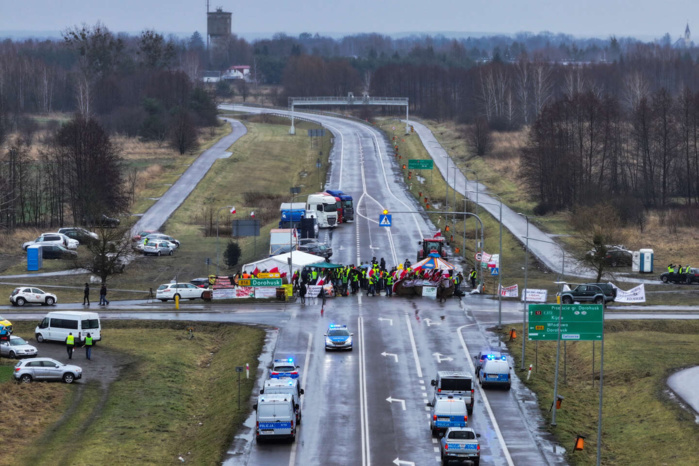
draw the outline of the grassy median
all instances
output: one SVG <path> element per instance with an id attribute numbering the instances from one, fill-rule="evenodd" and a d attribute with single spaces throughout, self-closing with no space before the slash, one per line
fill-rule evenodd
<path id="1" fill-rule="evenodd" d="M 0 423 L 0 438 L 14 438 L 21 432 L 21 438 L 13 443 L 13 454 L 0 456 L 0 464 L 90 464 L 107 458 L 114 464 L 146 464 L 179 462 L 178 457 L 195 464 L 218 464 L 249 411 L 248 403 L 254 382 L 243 377 L 241 385 L 241 409 L 238 410 L 238 377 L 234 367 L 250 364 L 251 374 L 255 373 L 265 334 L 263 329 L 235 325 L 175 322 L 152 322 L 104 321 L 103 340 L 95 349 L 94 356 L 106 351 L 117 360 L 118 374 L 106 387 L 102 380 L 91 380 L 84 384 L 36 383 L 26 386 L 7 381 L 0 385 L 0 400 L 3 406 L 11 406 L 13 414 Z M 26 334 L 34 328 L 32 323 L 18 322 L 15 326 L 19 334 Z M 187 327 L 194 326 L 194 339 L 187 338 Z M 5 367 L 13 362 L 3 359 Z"/>
<path id="2" fill-rule="evenodd" d="M 699 454 L 699 426 L 695 422 L 694 415 L 680 407 L 670 396 L 666 384 L 667 378 L 676 371 L 699 364 L 699 321 L 614 321 L 605 323 L 604 398 L 603 413 L 602 464 L 667 465 L 694 465 Z M 568 342 L 566 346 L 567 360 L 565 365 L 562 343 L 558 393 L 564 397 L 562 407 L 557 413 L 557 426 L 548 428 L 567 451 L 567 460 L 574 465 L 595 464 L 599 390 L 600 342 L 596 343 L 594 376 L 592 362 L 592 342 Z M 538 346 L 538 368 L 527 383 L 525 372 L 519 373 L 525 384 L 538 394 L 540 408 L 545 419 L 550 420 L 556 353 L 556 342 L 540 342 Z M 513 367 L 518 373 L 521 362 L 521 325 L 512 327 L 517 329 L 519 339 L 507 344 L 515 360 Z M 527 342 L 525 366 L 535 363 L 536 342 Z M 572 452 L 576 435 L 586 436 L 585 450 Z M 564 366 L 567 366 L 567 384 L 564 378 Z M 503 339 L 509 330 L 509 325 L 503 332 Z"/>

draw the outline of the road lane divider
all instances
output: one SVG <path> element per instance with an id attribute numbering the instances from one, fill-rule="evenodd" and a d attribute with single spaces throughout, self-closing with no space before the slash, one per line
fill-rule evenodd
<path id="1" fill-rule="evenodd" d="M 413 354 L 414 360 L 416 367 L 417 375 L 420 380 L 423 376 L 423 373 L 421 367 L 414 336 L 411 325 L 410 316 L 406 314 L 406 321 Z"/>
<path id="2" fill-rule="evenodd" d="M 312 346 L 313 336 L 311 332 L 306 332 L 308 336 L 308 341 L 307 348 L 304 361 L 303 373 L 301 377 L 301 388 L 305 389 L 307 378 L 309 371 L 310 357 Z M 289 466 L 295 466 L 298 444 L 300 442 L 294 442 L 292 446 L 289 461 Z M 303 407 L 305 399 L 305 394 L 299 400 L 300 411 L 303 412 Z M 298 425 L 297 430 L 298 432 Z"/>
<path id="3" fill-rule="evenodd" d="M 474 382 L 474 384 L 478 390 L 480 396 L 491 420 L 492 424 L 506 460 L 509 466 L 515 466 L 501 432 L 497 421 L 490 405 L 486 394 L 481 385 Z M 457 328 L 457 332 L 469 366 L 472 374 L 475 374 L 475 367 L 473 363 L 472 358 L 462 334 L 461 330 L 471 325 L 471 324 L 467 325 L 464 325 Z"/>
<path id="4" fill-rule="evenodd" d="M 366 375 L 365 346 L 363 317 L 359 316 L 357 326 L 359 339 L 359 377 L 360 399 L 360 408 L 362 451 L 362 466 L 370 466 L 371 463 L 370 452 L 368 415 L 367 402 Z"/>

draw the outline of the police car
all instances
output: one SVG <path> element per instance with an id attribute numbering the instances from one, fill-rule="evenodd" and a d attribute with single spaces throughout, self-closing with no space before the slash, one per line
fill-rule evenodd
<path id="1" fill-rule="evenodd" d="M 341 325 L 331 324 L 328 329 L 325 335 L 325 350 L 341 349 L 352 350 L 353 346 L 352 338 L 353 334 L 348 331 L 346 325 Z"/>
<path id="2" fill-rule="evenodd" d="M 480 460 L 480 446 L 478 440 L 480 434 L 475 433 L 472 428 L 464 427 L 452 427 L 447 429 L 445 434 L 440 441 L 440 449 L 442 464 L 447 465 L 451 460 L 462 461 L 470 461 L 472 465 L 479 466 Z"/>
<path id="3" fill-rule="evenodd" d="M 473 357 L 476 361 L 475 368 L 476 376 L 478 376 L 481 369 L 487 360 L 502 360 L 507 361 L 506 356 L 501 354 L 499 351 L 490 349 L 486 347 L 481 350 L 478 355 Z"/>
<path id="4" fill-rule="evenodd" d="M 289 358 L 285 359 L 274 359 L 272 367 L 270 371 L 270 378 L 282 378 L 286 377 L 293 378 L 298 378 L 299 374 L 298 370 L 299 366 L 295 364 L 293 358 Z"/>

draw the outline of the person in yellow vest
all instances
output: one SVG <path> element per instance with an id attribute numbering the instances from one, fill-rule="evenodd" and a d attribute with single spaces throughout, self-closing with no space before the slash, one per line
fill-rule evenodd
<path id="1" fill-rule="evenodd" d="M 84 345 L 86 349 L 86 358 L 91 361 L 91 352 L 93 344 L 93 338 L 92 338 L 90 333 L 87 333 L 84 343 Z"/>
<path id="2" fill-rule="evenodd" d="M 75 338 L 71 332 L 67 337 L 65 343 L 66 341 L 66 347 L 69 358 L 70 359 L 72 359 L 72 355 L 74 350 L 75 344 Z"/>

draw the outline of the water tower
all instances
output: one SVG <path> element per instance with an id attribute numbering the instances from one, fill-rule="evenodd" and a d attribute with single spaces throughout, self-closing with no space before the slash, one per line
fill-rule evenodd
<path id="1" fill-rule="evenodd" d="M 207 47 L 212 43 L 215 46 L 219 40 L 228 38 L 231 34 L 232 30 L 232 13 L 223 11 L 222 7 L 217 7 L 215 12 L 209 12 L 209 2 L 207 1 Z"/>

